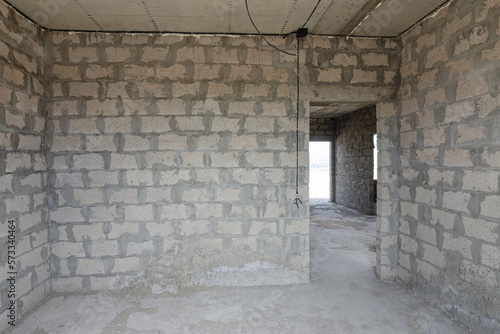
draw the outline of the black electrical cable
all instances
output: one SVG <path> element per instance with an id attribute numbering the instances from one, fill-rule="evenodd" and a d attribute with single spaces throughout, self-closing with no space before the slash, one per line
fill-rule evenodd
<path id="1" fill-rule="evenodd" d="M 319 5 L 322 0 L 318 0 L 318 1 L 315 7 L 304 24 L 302 27 L 303 28 L 304 28 L 311 18 L 315 12 Z"/>
<path id="2" fill-rule="evenodd" d="M 269 42 L 260 31 L 255 24 L 251 16 L 248 5 L 248 1 L 246 0 L 245 1 L 245 2 L 247 13 L 252 24 L 255 29 L 268 45 L 281 52 L 288 55 L 295 56 L 297 55 L 286 51 L 280 49 Z"/>
<path id="3" fill-rule="evenodd" d="M 297 38 L 297 72 L 296 76 L 297 84 L 297 96 L 296 125 L 296 193 L 298 196 L 299 190 L 298 192 L 299 186 L 299 118 L 300 96 L 300 56 L 299 57 L 300 49 L 300 40 L 301 39 Z"/>

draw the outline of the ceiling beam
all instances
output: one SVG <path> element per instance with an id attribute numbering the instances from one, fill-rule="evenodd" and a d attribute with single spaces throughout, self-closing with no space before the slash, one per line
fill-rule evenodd
<path id="1" fill-rule="evenodd" d="M 380 5 L 383 0 L 371 0 L 365 4 L 362 8 L 353 18 L 342 30 L 339 35 L 350 35 L 358 26 L 376 7 Z"/>

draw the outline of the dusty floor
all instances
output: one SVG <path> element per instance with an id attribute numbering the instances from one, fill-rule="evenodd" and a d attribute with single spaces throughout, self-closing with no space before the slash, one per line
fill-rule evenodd
<path id="1" fill-rule="evenodd" d="M 97 333 L 300 333 L 366 333 L 403 334 L 407 333 L 452 334 L 469 333 L 456 325 L 446 317 L 414 295 L 394 285 L 377 281 L 374 274 L 375 258 L 375 217 L 361 215 L 352 210 L 315 200 L 311 205 L 311 284 L 281 287 L 217 288 L 184 291 L 177 297 L 166 297 L 103 293 L 92 295 L 71 295 L 54 297 L 27 318 L 13 330 L 10 334 L 81 333 L 90 334 Z"/>

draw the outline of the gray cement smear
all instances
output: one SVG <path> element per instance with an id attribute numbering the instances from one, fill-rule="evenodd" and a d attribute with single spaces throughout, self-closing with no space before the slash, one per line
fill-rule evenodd
<path id="1" fill-rule="evenodd" d="M 285 286 L 183 288 L 178 291 L 176 296 L 158 295 L 127 289 L 115 292 L 105 292 L 98 294 L 62 295 L 54 297 L 30 315 L 9 334 L 83 333 L 87 334 L 116 333 L 327 333 L 355 334 L 359 333 L 402 334 L 464 334 L 469 332 L 456 325 L 445 316 L 411 293 L 397 286 L 376 280 L 374 271 L 375 261 L 375 217 L 362 215 L 353 210 L 319 201 L 314 201 L 311 208 L 311 283 Z M 265 266 L 258 264 L 259 270 L 266 270 Z"/>

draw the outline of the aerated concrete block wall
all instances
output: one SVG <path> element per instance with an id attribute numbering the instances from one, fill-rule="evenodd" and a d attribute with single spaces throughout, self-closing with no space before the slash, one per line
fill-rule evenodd
<path id="1" fill-rule="evenodd" d="M 311 93 L 305 88 L 301 100 L 299 128 L 299 196 L 304 203 L 297 208 L 293 203 L 295 197 L 295 91 L 295 58 L 279 54 L 255 37 L 59 33 L 53 32 L 46 69 L 51 83 L 48 107 L 48 157 L 52 252 L 51 263 L 54 291 L 88 291 L 122 287 L 144 279 L 157 292 L 173 292 L 181 285 L 238 285 L 281 284 L 307 281 L 309 261 L 308 226 L 308 101 Z M 352 86 L 364 98 L 382 99 L 395 94 L 399 44 L 388 40 L 311 37 L 304 41 L 301 70 L 303 85 L 321 89 L 337 88 L 347 90 Z M 290 41 L 277 38 L 273 42 L 294 49 Z"/>
<path id="2" fill-rule="evenodd" d="M 50 251 L 48 236 L 46 181 L 46 169 L 44 149 L 45 118 L 43 114 L 44 32 L 13 11 L 1 1 L 0 6 L 0 218 L 0 332 L 12 321 L 14 325 L 21 315 L 29 311 L 50 293 L 49 257 Z"/>
<path id="3" fill-rule="evenodd" d="M 53 290 L 58 291 L 96 290 L 118 288 L 136 281 L 138 275 L 149 283 L 156 292 L 174 292 L 181 285 L 247 285 L 295 283 L 308 281 L 309 252 L 308 235 L 308 190 L 307 183 L 308 107 L 301 107 L 299 124 L 300 176 L 299 195 L 304 204 L 295 207 L 296 113 L 294 99 L 295 57 L 283 57 L 263 47 L 259 39 L 252 37 L 202 37 L 171 35 L 89 34 L 53 33 L 47 70 L 50 78 L 51 101 L 48 120 L 48 161 L 50 193 Z"/>
<path id="4" fill-rule="evenodd" d="M 376 106 L 371 106 L 339 117 L 334 119 L 335 125 L 334 147 L 335 157 L 334 161 L 335 165 L 335 202 L 342 205 L 355 209 L 366 214 L 375 215 L 375 180 L 373 179 L 374 173 L 374 146 L 373 137 L 376 133 Z"/>
<path id="5" fill-rule="evenodd" d="M 400 91 L 400 159 L 399 182 L 400 216 L 399 239 L 400 245 L 399 266 L 400 278 L 453 316 L 479 333 L 497 333 L 500 326 L 500 91 L 500 2 L 481 0 L 470 1 L 457 0 L 403 35 L 402 85 Z"/>

